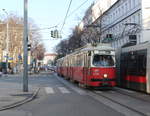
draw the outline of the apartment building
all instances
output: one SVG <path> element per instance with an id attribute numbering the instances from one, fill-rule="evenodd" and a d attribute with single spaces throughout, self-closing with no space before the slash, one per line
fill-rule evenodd
<path id="1" fill-rule="evenodd" d="M 142 42 L 145 42 L 150 40 L 150 1 L 148 0 L 118 0 L 111 2 L 113 1 L 109 0 L 108 1 L 104 3 L 107 5 L 101 5 L 103 6 L 107 6 L 107 7 L 102 14 L 100 14 L 98 18 L 90 24 L 95 25 L 101 25 L 95 29 L 98 29 L 101 34 L 100 35 L 101 42 L 109 42 L 115 48 L 117 48 L 124 45 L 130 41 L 132 39 L 136 40 L 136 44 L 138 44 Z M 104 0 L 98 0 L 102 2 Z M 105 9 L 101 7 L 100 7 L 98 8 Z M 93 15 L 92 15 L 93 17 L 95 16 Z M 109 2 L 109 6 L 108 4 Z"/>
<path id="2" fill-rule="evenodd" d="M 150 36 L 148 32 L 149 30 L 150 17 L 150 13 L 147 12 L 150 11 L 149 6 L 150 8 L 150 1 L 144 0 L 119 0 L 109 8 L 103 15 L 99 17 L 99 20 L 101 20 L 102 24 L 101 30 L 102 34 L 101 39 L 104 41 L 108 39 L 110 35 L 111 39 L 112 38 L 110 41 L 113 47 L 118 48 L 116 47 L 122 46 L 128 42 L 133 38 L 136 39 L 137 43 L 138 44 L 142 42 L 149 41 L 149 38 Z M 98 23 L 99 25 L 99 22 Z"/>

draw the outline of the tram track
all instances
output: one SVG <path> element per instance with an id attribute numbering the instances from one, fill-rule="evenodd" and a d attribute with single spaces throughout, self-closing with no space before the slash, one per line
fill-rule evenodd
<path id="1" fill-rule="evenodd" d="M 133 107 L 127 104 L 119 102 L 119 100 L 115 99 L 113 99 L 114 96 L 112 98 L 112 95 L 121 94 L 123 96 L 127 96 L 132 98 L 133 99 L 139 100 L 143 102 L 143 101 L 146 102 L 143 100 L 142 100 L 139 98 L 138 97 L 136 98 L 131 95 L 127 95 L 119 92 L 115 90 L 113 91 L 109 91 L 105 92 L 101 91 L 97 91 L 89 88 L 90 89 L 86 89 L 81 87 L 81 88 L 77 86 L 76 84 L 75 87 L 71 87 L 74 90 L 78 92 L 80 90 L 81 92 L 81 90 L 85 93 L 83 94 L 79 94 L 82 95 L 88 95 L 95 99 L 96 100 L 97 100 L 105 105 L 106 105 L 111 108 L 119 112 L 124 114 L 126 116 L 150 116 L 149 112 L 146 112 L 136 109 L 136 107 Z M 63 82 L 61 81 L 63 80 L 59 79 L 62 83 L 70 88 L 71 84 L 70 86 L 70 83 L 68 86 L 67 81 L 63 81 Z M 76 88 L 80 88 L 79 90 L 76 90 Z M 100 93 L 97 93 L 98 92 Z"/>
<path id="2" fill-rule="evenodd" d="M 127 93 L 124 92 L 120 90 L 116 89 L 112 92 L 120 93 L 119 94 L 128 96 L 132 98 L 137 99 L 144 102 L 149 102 L 150 104 L 150 100 L 147 100 L 143 98 L 138 97 L 138 96 Z"/>
<path id="3" fill-rule="evenodd" d="M 140 111 L 125 104 L 121 103 L 118 101 L 111 98 L 106 95 L 105 95 L 102 93 L 98 93 L 95 91 L 89 91 L 92 93 L 96 95 L 96 96 L 103 97 L 105 99 L 110 101 L 123 107 L 127 109 L 140 115 L 141 116 L 149 116 L 149 115 Z"/>

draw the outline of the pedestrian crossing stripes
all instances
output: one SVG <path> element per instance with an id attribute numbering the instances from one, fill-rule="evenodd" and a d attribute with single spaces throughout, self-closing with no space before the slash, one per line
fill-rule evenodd
<path id="1" fill-rule="evenodd" d="M 53 94 L 54 92 L 53 88 L 49 87 L 45 87 L 45 90 L 47 94 Z"/>
<path id="2" fill-rule="evenodd" d="M 58 87 L 59 90 L 63 93 L 69 93 L 71 92 L 64 87 Z"/>
<path id="3" fill-rule="evenodd" d="M 58 93 L 58 89 L 59 91 L 59 92 L 64 94 L 71 93 L 67 88 L 63 87 L 58 87 L 54 88 L 50 87 L 44 87 L 46 94 L 53 94 Z"/>

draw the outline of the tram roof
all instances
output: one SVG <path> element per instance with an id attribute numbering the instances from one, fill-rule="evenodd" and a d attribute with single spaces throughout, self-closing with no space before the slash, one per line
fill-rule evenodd
<path id="1" fill-rule="evenodd" d="M 126 52 L 140 50 L 150 48 L 150 41 L 148 41 L 135 45 L 122 48 L 121 47 L 122 51 L 122 52 Z"/>
<path id="2" fill-rule="evenodd" d="M 75 50 L 76 51 L 72 53 L 67 55 L 68 56 L 64 56 L 66 57 L 72 55 L 76 54 L 76 53 L 88 51 L 98 50 L 105 51 L 103 50 L 108 50 L 115 51 L 115 49 L 110 46 L 112 45 L 104 43 L 100 43 L 96 45 L 88 44 L 82 47 Z"/>
<path id="3" fill-rule="evenodd" d="M 114 47 L 113 49 L 110 44 L 98 43 L 100 44 L 95 45 L 97 46 L 89 44 L 85 46 L 85 47 L 78 51 L 88 51 L 99 50 L 103 50 L 101 51 L 106 50 L 110 50 L 114 51 Z"/>
<path id="4" fill-rule="evenodd" d="M 88 44 L 82 47 L 75 50 L 76 51 L 63 57 L 58 60 L 64 60 L 62 59 L 69 57 L 67 56 L 71 57 L 69 56 L 74 56 L 76 54 L 80 52 L 90 51 L 97 50 L 102 50 L 100 51 L 109 50 L 114 51 L 116 50 L 112 47 L 110 46 L 112 45 L 104 43 L 100 43 L 95 45 L 89 44 Z"/>

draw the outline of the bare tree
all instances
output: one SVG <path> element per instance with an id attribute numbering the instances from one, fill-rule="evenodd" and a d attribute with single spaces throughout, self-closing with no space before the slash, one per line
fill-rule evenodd
<path id="1" fill-rule="evenodd" d="M 72 28 L 72 33 L 69 37 L 68 39 L 64 40 L 61 41 L 55 48 L 56 53 L 59 54 L 56 59 L 64 56 L 71 53 L 72 52 L 76 49 L 83 46 L 84 44 L 84 43 L 81 39 L 82 32 L 77 25 L 73 30 Z"/>
<path id="2" fill-rule="evenodd" d="M 100 12 L 99 10 L 99 16 L 93 23 L 91 18 L 92 17 L 90 17 L 92 13 L 92 6 L 95 4 L 93 3 L 87 10 L 85 13 L 85 16 L 83 17 L 84 27 L 82 31 L 79 27 L 80 26 L 76 26 L 73 30 L 72 28 L 72 33 L 67 40 L 64 40 L 59 43 L 56 47 L 56 52 L 59 54 L 61 54 L 60 57 L 65 56 L 65 55 L 70 53 L 74 51 L 75 49 L 79 48 L 88 43 L 99 43 L 101 39 L 101 36 L 102 22 L 101 18 L 103 14 L 103 10 L 100 8 L 99 7 Z M 58 56 L 59 58 L 59 55 Z"/>
<path id="3" fill-rule="evenodd" d="M 43 60 L 45 51 L 45 49 L 43 45 L 44 44 L 40 44 L 36 47 L 35 47 L 31 54 L 32 54 L 33 57 L 39 60 Z"/>
<path id="4" fill-rule="evenodd" d="M 6 32 L 6 24 L 9 23 L 9 27 L 8 31 L 9 36 L 9 40 L 8 44 L 9 42 L 8 48 L 9 46 L 9 57 L 13 58 L 13 63 L 11 64 L 16 65 L 14 64 L 18 63 L 18 55 L 23 55 L 23 18 L 13 14 L 10 14 L 7 19 L 3 19 L 2 24 L 5 24 L 2 26 L 0 26 L 3 33 L 0 33 L 1 40 L 3 40 L 3 42 L 2 42 L 5 47 L 6 45 L 6 37 L 7 39 Z M 43 58 L 43 55 L 45 51 L 44 45 L 41 43 L 40 38 L 41 40 L 41 35 L 39 31 L 38 32 L 38 27 L 35 25 L 33 21 L 30 21 L 29 27 L 32 28 L 30 29 L 34 28 L 34 30 L 35 31 L 29 31 L 29 41 L 31 44 L 32 50 L 31 48 L 32 52 L 36 52 L 36 50 L 40 51 L 41 54 L 39 55 L 37 55 L 39 59 Z M 34 48 L 38 48 L 39 49 L 34 49 Z M 0 47 L 1 47 L 0 49 L 2 49 L 1 45 Z M 5 49 L 7 48 L 2 48 Z"/>

